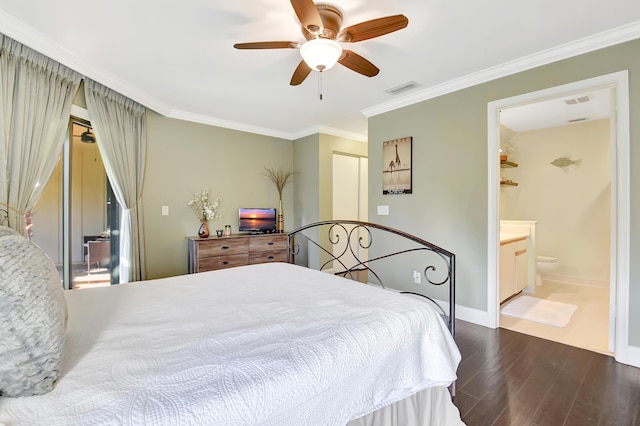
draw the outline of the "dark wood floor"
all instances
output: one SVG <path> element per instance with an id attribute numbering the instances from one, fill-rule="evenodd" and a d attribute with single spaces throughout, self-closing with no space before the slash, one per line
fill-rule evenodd
<path id="1" fill-rule="evenodd" d="M 462 360 L 459 367 L 455 404 L 459 409 L 464 422 L 469 426 L 484 425 L 580 425 L 640 425 L 640 369 L 618 363 L 611 357 L 504 329 L 491 329 L 458 320 L 456 324 L 456 340 L 462 354 Z"/>

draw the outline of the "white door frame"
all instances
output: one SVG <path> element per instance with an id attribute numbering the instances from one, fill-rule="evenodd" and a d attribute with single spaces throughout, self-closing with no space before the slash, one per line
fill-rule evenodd
<path id="1" fill-rule="evenodd" d="M 525 94 L 495 101 L 488 103 L 488 266 L 487 315 L 488 327 L 495 328 L 499 327 L 498 275 L 499 267 L 499 165 L 500 131 L 499 114 L 502 109 L 519 106 L 596 89 L 609 88 L 616 94 L 612 100 L 613 109 L 611 116 L 612 135 L 611 148 L 611 204 L 610 303 L 610 327 L 609 334 L 614 336 L 613 352 L 617 361 L 629 364 L 628 324 L 629 318 L 629 254 L 630 210 L 630 177 L 629 154 L 630 139 L 629 124 L 629 93 L 628 70 L 618 72 Z"/>

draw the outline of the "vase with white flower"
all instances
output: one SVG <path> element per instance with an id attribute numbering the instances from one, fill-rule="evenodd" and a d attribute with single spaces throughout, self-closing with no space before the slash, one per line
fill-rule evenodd
<path id="1" fill-rule="evenodd" d="M 201 190 L 200 194 L 194 196 L 187 204 L 198 218 L 202 222 L 198 231 L 198 236 L 202 238 L 207 238 L 209 235 L 208 221 L 215 219 L 221 219 L 222 215 L 217 212 L 220 206 L 221 198 L 210 199 L 209 189 L 205 187 Z"/>

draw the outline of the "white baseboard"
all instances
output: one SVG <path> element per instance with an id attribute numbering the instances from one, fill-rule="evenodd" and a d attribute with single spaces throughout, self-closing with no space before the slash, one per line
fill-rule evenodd
<path id="1" fill-rule="evenodd" d="M 636 367 L 640 368 L 640 347 L 636 346 L 628 346 L 627 351 L 627 356 L 628 358 L 625 363 L 626 364 Z"/>
<path id="2" fill-rule="evenodd" d="M 488 314 L 487 312 L 457 304 L 456 303 L 455 318 L 461 320 L 486 327 L 489 327 Z M 449 306 L 449 302 L 437 299 L 433 299 L 448 313 Z"/>
<path id="3" fill-rule="evenodd" d="M 590 286 L 593 287 L 609 288 L 610 285 L 608 280 L 593 279 L 582 277 L 578 277 L 565 275 L 555 274 L 548 274 L 542 279 L 545 280 L 553 281 L 576 285 Z"/>
<path id="4" fill-rule="evenodd" d="M 456 318 L 464 321 L 487 327 L 489 327 L 488 312 L 475 309 L 460 305 L 456 305 Z"/>

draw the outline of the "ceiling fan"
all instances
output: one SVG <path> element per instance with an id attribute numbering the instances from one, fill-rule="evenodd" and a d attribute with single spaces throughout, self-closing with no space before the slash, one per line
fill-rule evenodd
<path id="1" fill-rule="evenodd" d="M 343 14 L 336 7 L 326 4 L 316 4 L 311 0 L 290 0 L 293 8 L 300 22 L 303 35 L 307 41 L 303 43 L 292 41 L 274 41 L 243 43 L 234 44 L 235 49 L 300 49 L 302 59 L 291 78 L 290 85 L 298 85 L 302 83 L 313 69 L 322 72 L 332 67 L 336 62 L 356 72 L 369 77 L 373 77 L 379 73 L 379 69 L 368 60 L 352 51 L 341 48 L 341 43 L 352 43 L 378 37 L 405 28 L 408 24 L 408 19 L 403 15 L 388 16 L 359 23 L 342 29 Z"/>

